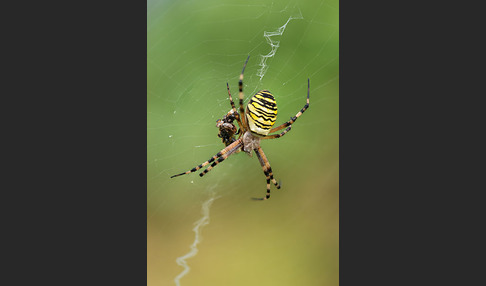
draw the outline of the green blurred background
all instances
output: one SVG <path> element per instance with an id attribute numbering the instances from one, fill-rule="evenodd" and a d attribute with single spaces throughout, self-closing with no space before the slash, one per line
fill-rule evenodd
<path id="1" fill-rule="evenodd" d="M 202 228 L 202 239 L 196 256 L 187 260 L 191 271 L 180 280 L 181 285 L 338 285 L 339 261 L 339 112 L 339 32 L 339 1 L 224 1 L 170 1 L 148 0 L 147 113 L 148 150 L 147 157 L 147 230 L 148 285 L 175 285 L 174 278 L 184 269 L 176 263 L 176 258 L 187 253 L 194 240 L 193 224 L 201 218 L 201 205 L 210 198 L 217 197 L 210 208 L 210 223 Z M 268 89 L 275 95 L 278 107 L 277 126 L 296 114 L 305 104 L 308 77 L 310 80 L 310 107 L 297 121 L 290 132 L 282 138 L 262 141 L 262 146 L 270 162 L 277 180 L 281 180 L 282 187 L 279 191 L 272 185 L 270 201 L 251 201 L 250 197 L 263 197 L 266 191 L 266 180 L 257 158 L 241 153 L 231 156 L 202 178 L 196 173 L 171 179 L 171 175 L 186 171 L 208 159 L 224 147 L 217 135 L 216 121 L 230 110 L 225 83 L 230 83 L 232 95 L 237 98 L 239 73 L 248 54 L 250 58 L 244 80 L 245 102 L 259 89 Z M 289 18 L 299 16 L 287 24 L 283 35 L 272 37 L 279 45 L 275 55 L 267 60 L 268 69 L 262 79 L 257 74 L 261 57 L 272 50 L 264 37 L 264 32 L 272 32 L 283 26 Z"/>

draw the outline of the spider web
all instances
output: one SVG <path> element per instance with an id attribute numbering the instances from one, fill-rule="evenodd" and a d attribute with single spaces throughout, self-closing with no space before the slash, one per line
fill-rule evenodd
<path id="1" fill-rule="evenodd" d="M 338 285 L 338 85 L 339 79 L 338 28 L 338 1 L 291 1 L 276 3 L 269 1 L 233 1 L 227 4 L 216 1 L 164 1 L 148 0 L 147 111 L 148 150 L 147 159 L 147 192 L 148 285 Z M 216 121 L 230 110 L 226 87 L 228 81 L 234 99 L 238 96 L 238 77 L 247 55 L 251 57 L 245 72 L 244 84 L 245 104 L 257 90 L 268 89 L 276 96 L 278 108 L 277 126 L 286 121 L 303 107 L 307 91 L 307 78 L 310 78 L 310 108 L 293 126 L 292 131 L 282 138 L 262 142 L 262 146 L 272 166 L 276 179 L 282 181 L 282 189 L 276 190 L 273 186 L 271 199 L 264 202 L 251 201 L 250 197 L 263 197 L 266 191 L 265 176 L 255 156 L 251 158 L 242 152 L 231 156 L 202 178 L 196 173 L 170 179 L 171 175 L 186 171 L 210 158 L 224 147 L 217 135 Z"/>

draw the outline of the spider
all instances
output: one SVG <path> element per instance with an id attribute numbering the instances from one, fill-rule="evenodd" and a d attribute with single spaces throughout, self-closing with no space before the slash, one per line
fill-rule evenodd
<path id="1" fill-rule="evenodd" d="M 261 90 L 251 97 L 245 111 L 243 103 L 244 98 L 243 91 L 243 74 L 250 56 L 249 55 L 245 62 L 239 78 L 239 112 L 237 111 L 231 95 L 228 82 L 227 85 L 228 95 L 232 109 L 222 119 L 217 121 L 217 126 L 220 130 L 218 135 L 222 140 L 226 147 L 205 162 L 185 172 L 171 176 L 171 178 L 192 173 L 211 163 L 212 164 L 199 174 L 201 177 L 208 173 L 211 169 L 231 155 L 241 150 L 247 153 L 251 156 L 253 150 L 259 160 L 266 178 L 267 184 L 267 189 L 266 196 L 262 198 L 253 198 L 256 200 L 266 200 L 270 198 L 270 180 L 280 190 L 280 185 L 274 178 L 270 164 L 263 150 L 260 146 L 260 141 L 264 139 L 273 139 L 281 137 L 291 130 L 292 125 L 305 111 L 309 106 L 309 99 L 310 81 L 308 78 L 307 101 L 303 108 L 293 117 L 288 121 L 275 128 L 272 128 L 276 120 L 277 114 L 277 108 L 274 96 L 267 90 Z M 237 133 L 236 127 L 232 122 L 236 120 L 240 129 Z M 269 134 L 280 130 L 286 128 L 283 132 L 275 134 Z M 235 135 L 239 133 L 238 139 L 235 139 Z"/>

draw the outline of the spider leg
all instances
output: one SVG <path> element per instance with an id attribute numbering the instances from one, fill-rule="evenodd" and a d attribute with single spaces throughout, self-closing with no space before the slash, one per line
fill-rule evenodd
<path id="1" fill-rule="evenodd" d="M 236 109 L 234 102 L 230 93 L 230 90 L 228 82 L 227 84 L 227 89 L 230 102 L 233 112 L 233 113 L 235 116 L 239 126 L 240 131 L 241 130 L 243 125 L 240 119 L 240 117 L 238 111 Z M 235 134 L 238 134 L 239 130 L 238 132 Z"/>
<path id="2" fill-rule="evenodd" d="M 195 172 L 205 166 L 213 162 L 213 166 L 214 165 L 218 164 L 214 161 L 221 157 L 226 155 L 226 157 L 228 156 L 235 151 L 235 146 L 239 145 L 241 142 L 241 140 L 237 140 L 223 149 L 215 155 L 205 162 L 195 167 L 188 171 L 178 174 L 172 176 L 169 178 L 172 178 L 190 173 Z M 230 152 L 230 154 L 227 153 Z"/>
<path id="3" fill-rule="evenodd" d="M 232 108 L 235 113 L 237 112 L 234 102 L 231 95 L 229 85 L 227 81 L 227 89 L 230 102 Z"/>
<path id="4" fill-rule="evenodd" d="M 244 99 L 243 90 L 243 74 L 250 56 L 248 56 L 246 60 L 239 78 L 239 109 L 240 119 L 245 130 L 249 129 L 248 128 L 248 127 L 245 116 L 245 112 L 243 103 Z"/>
<path id="5" fill-rule="evenodd" d="M 267 192 L 265 197 L 263 198 L 252 198 L 255 200 L 266 200 L 270 198 L 270 181 L 278 188 L 276 189 L 280 189 L 280 186 L 278 182 L 274 179 L 272 170 L 269 162 L 264 153 L 262 148 L 258 146 L 258 148 L 254 150 L 259 160 L 266 178 L 267 182 Z"/>
<path id="6" fill-rule="evenodd" d="M 266 139 L 270 139 L 279 138 L 286 134 L 289 130 L 290 131 L 292 126 L 290 125 L 289 127 L 285 129 L 282 133 L 279 134 L 269 135 L 266 136 L 261 138 L 261 140 Z"/>
<path id="7" fill-rule="evenodd" d="M 225 160 L 228 157 L 237 151 L 242 145 L 242 139 L 239 139 L 229 145 L 223 150 L 224 152 L 221 151 L 221 156 L 219 156 L 218 160 L 214 161 L 211 165 L 198 175 L 202 176 L 201 177 L 205 175 L 207 173 L 214 167 L 218 164 Z"/>
<path id="8" fill-rule="evenodd" d="M 304 113 L 309 106 L 309 95 L 310 85 L 310 81 L 308 78 L 308 86 L 307 97 L 307 101 L 303 108 L 293 117 L 288 121 L 277 127 L 271 129 L 269 133 L 272 133 L 280 130 L 284 128 L 289 126 L 294 123 L 297 119 L 299 117 Z M 277 138 L 279 137 L 275 137 L 273 138 Z M 267 138 L 265 139 L 269 139 L 271 138 Z"/>

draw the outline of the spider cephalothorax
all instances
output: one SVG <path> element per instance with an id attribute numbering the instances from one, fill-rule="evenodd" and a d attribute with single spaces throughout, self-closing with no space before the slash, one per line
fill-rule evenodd
<path id="1" fill-rule="evenodd" d="M 246 152 L 251 156 L 252 155 L 252 151 L 258 149 L 260 146 L 260 142 L 261 138 L 257 136 L 256 136 L 250 131 L 246 131 L 242 139 L 242 149 Z"/>
<path id="2" fill-rule="evenodd" d="M 220 130 L 218 134 L 222 141 L 227 146 L 207 161 L 185 172 L 171 176 L 171 178 L 195 172 L 205 166 L 211 163 L 212 164 L 199 174 L 202 177 L 218 164 L 225 160 L 229 156 L 242 150 L 251 155 L 253 150 L 258 158 L 261 165 L 267 181 L 267 192 L 265 197 L 259 200 L 264 200 L 270 198 L 270 180 L 280 190 L 280 186 L 273 176 L 273 172 L 260 144 L 260 140 L 279 138 L 291 130 L 292 125 L 305 111 L 309 106 L 309 98 L 310 82 L 308 78 L 307 101 L 303 108 L 293 117 L 288 121 L 274 128 L 272 128 L 276 121 L 277 111 L 277 106 L 274 96 L 267 90 L 263 90 L 256 93 L 250 100 L 245 111 L 243 103 L 244 98 L 243 91 L 243 74 L 249 58 L 248 56 L 239 78 L 239 110 L 237 111 L 230 93 L 229 85 L 227 84 L 228 95 L 232 109 L 222 119 L 217 121 L 217 126 Z M 240 129 L 237 133 L 237 127 L 232 123 L 236 120 Z M 269 135 L 269 134 L 286 128 L 283 132 Z M 239 133 L 238 140 L 234 137 Z"/>

